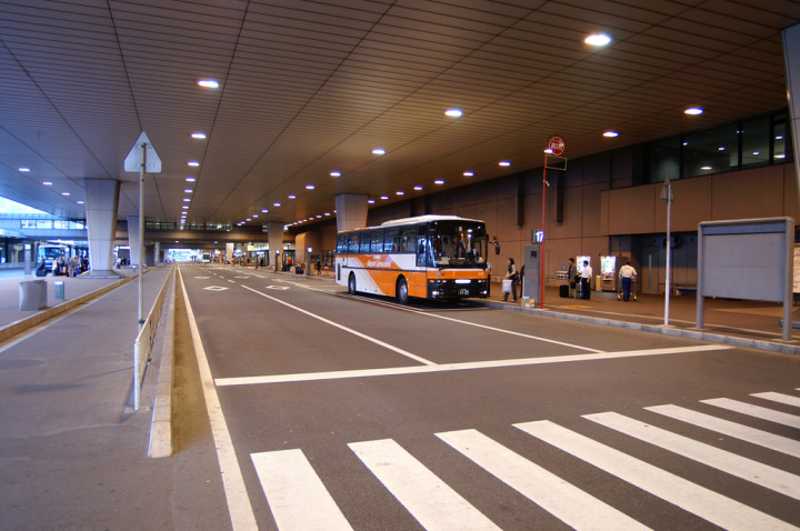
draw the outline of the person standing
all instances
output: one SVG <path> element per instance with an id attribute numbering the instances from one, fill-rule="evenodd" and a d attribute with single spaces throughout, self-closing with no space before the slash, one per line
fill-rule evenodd
<path id="1" fill-rule="evenodd" d="M 518 275 L 514 259 L 510 257 L 508 257 L 507 272 L 503 280 L 504 301 L 508 302 L 508 297 L 509 293 L 512 293 L 514 303 L 517 299 L 515 283 Z M 506 289 L 508 286 L 510 289 Z"/>
<path id="2" fill-rule="evenodd" d="M 630 262 L 631 261 L 626 261 L 619 271 L 619 278 L 622 284 L 623 300 L 626 302 L 630 300 L 631 290 L 633 279 L 637 278 L 637 272 Z"/>
<path id="3" fill-rule="evenodd" d="M 586 300 L 590 300 L 590 291 L 591 279 L 593 271 L 587 260 L 584 260 L 583 264 L 583 268 L 580 273 L 581 298 Z"/>
<path id="4" fill-rule="evenodd" d="M 570 257 L 568 267 L 567 273 L 567 277 L 569 288 L 569 297 L 573 299 L 576 295 L 578 278 L 577 266 L 576 268 L 575 258 Z"/>

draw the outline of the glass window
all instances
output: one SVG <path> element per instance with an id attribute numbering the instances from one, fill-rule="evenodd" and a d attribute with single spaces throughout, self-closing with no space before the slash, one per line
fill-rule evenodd
<path id="1" fill-rule="evenodd" d="M 69 224 L 67 221 L 59 220 L 55 220 L 53 223 L 53 228 L 55 229 L 59 229 L 64 230 L 68 228 Z"/>
<path id="2" fill-rule="evenodd" d="M 416 253 L 416 248 L 417 228 L 406 228 L 402 229 L 395 240 L 395 252 L 402 253 Z"/>
<path id="3" fill-rule="evenodd" d="M 337 253 L 344 253 L 347 251 L 346 240 L 346 236 L 344 235 L 338 235 L 337 237 L 336 250 Z"/>
<path id="4" fill-rule="evenodd" d="M 744 167 L 765 164 L 769 162 L 770 135 L 770 117 L 764 116 L 742 122 L 741 130 L 742 146 L 742 166 Z"/>
<path id="5" fill-rule="evenodd" d="M 384 253 L 390 253 L 395 252 L 395 240 L 397 240 L 399 235 L 399 230 L 395 229 L 390 229 L 385 231 L 384 246 Z"/>
<path id="6" fill-rule="evenodd" d="M 358 234 L 348 234 L 348 253 L 357 253 L 358 251 L 359 243 Z"/>
<path id="7" fill-rule="evenodd" d="M 375 254 L 384 252 L 384 230 L 376 230 L 371 232 L 371 253 Z"/>
<path id="8" fill-rule="evenodd" d="M 359 233 L 359 253 L 370 253 L 370 233 Z"/>
<path id="9" fill-rule="evenodd" d="M 738 147 L 737 128 L 735 124 L 731 124 L 714 129 L 693 133 L 687 136 L 683 140 L 684 171 L 683 175 L 689 177 L 724 171 L 738 167 Z"/>
<path id="10" fill-rule="evenodd" d="M 40 221 L 36 221 L 36 228 L 39 229 L 52 229 L 52 221 L 48 220 L 38 220 Z"/>
<path id="11" fill-rule="evenodd" d="M 773 129 L 773 161 L 777 163 L 785 162 L 789 158 L 790 146 L 789 134 L 787 126 L 787 122 L 783 121 L 774 124 Z"/>
<path id="12" fill-rule="evenodd" d="M 664 182 L 668 176 L 671 180 L 680 179 L 680 164 L 681 142 L 680 137 L 674 137 L 654 142 L 649 145 L 648 154 L 648 173 L 650 182 Z"/>
<path id="13" fill-rule="evenodd" d="M 427 236 L 420 234 L 417 238 L 417 258 L 416 265 L 419 267 L 433 267 L 433 263 L 431 254 L 429 241 Z"/>

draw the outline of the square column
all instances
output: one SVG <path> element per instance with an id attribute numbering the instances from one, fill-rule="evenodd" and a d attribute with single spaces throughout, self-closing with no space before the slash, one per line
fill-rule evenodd
<path id="1" fill-rule="evenodd" d="M 160 247 L 160 242 L 156 241 L 154 243 L 154 260 L 153 262 L 156 266 L 161 264 Z"/>
<path id="2" fill-rule="evenodd" d="M 284 223 L 272 221 L 268 223 L 268 242 L 270 257 L 270 265 L 273 270 L 278 270 L 282 265 Z"/>
<path id="3" fill-rule="evenodd" d="M 117 275 L 113 271 L 113 258 L 114 234 L 116 225 L 119 191 L 119 182 L 112 179 L 85 179 L 86 191 L 86 217 L 89 246 L 90 276 Z"/>
<path id="4" fill-rule="evenodd" d="M 796 188 L 798 194 L 800 194 L 800 23 L 783 30 L 782 35 L 787 95 L 791 126 L 791 133 L 793 147 Z"/>
<path id="5" fill-rule="evenodd" d="M 368 205 L 367 200 L 367 195 L 359 194 L 338 194 L 335 199 L 336 207 L 337 232 L 365 227 L 367 226 Z"/>

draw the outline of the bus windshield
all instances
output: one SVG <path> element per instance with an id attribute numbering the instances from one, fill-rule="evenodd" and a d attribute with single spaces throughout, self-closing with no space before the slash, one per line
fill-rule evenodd
<path id="1" fill-rule="evenodd" d="M 485 268 L 487 256 L 487 238 L 484 224 L 479 222 L 461 221 L 462 220 L 452 221 L 436 221 L 430 225 L 429 234 L 430 247 L 433 257 L 433 261 L 436 267 L 476 267 Z"/>

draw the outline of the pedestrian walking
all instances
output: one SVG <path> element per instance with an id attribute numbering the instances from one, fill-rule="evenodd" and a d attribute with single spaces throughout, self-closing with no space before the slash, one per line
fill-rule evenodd
<path id="1" fill-rule="evenodd" d="M 592 275 L 593 271 L 587 260 L 584 260 L 583 264 L 583 268 L 580 273 L 581 298 L 586 300 L 590 300 L 590 288 Z"/>
<path id="2" fill-rule="evenodd" d="M 503 287 L 504 301 L 508 302 L 508 295 L 513 294 L 513 301 L 516 302 L 517 298 L 515 283 L 516 283 L 518 277 L 518 273 L 516 268 L 514 258 L 508 257 L 507 270 L 503 280 Z"/>
<path id="3" fill-rule="evenodd" d="M 619 271 L 619 279 L 621 280 L 623 296 L 623 301 L 628 302 L 630 299 L 633 280 L 637 277 L 638 274 L 635 268 L 631 265 L 630 261 L 626 261 Z"/>

